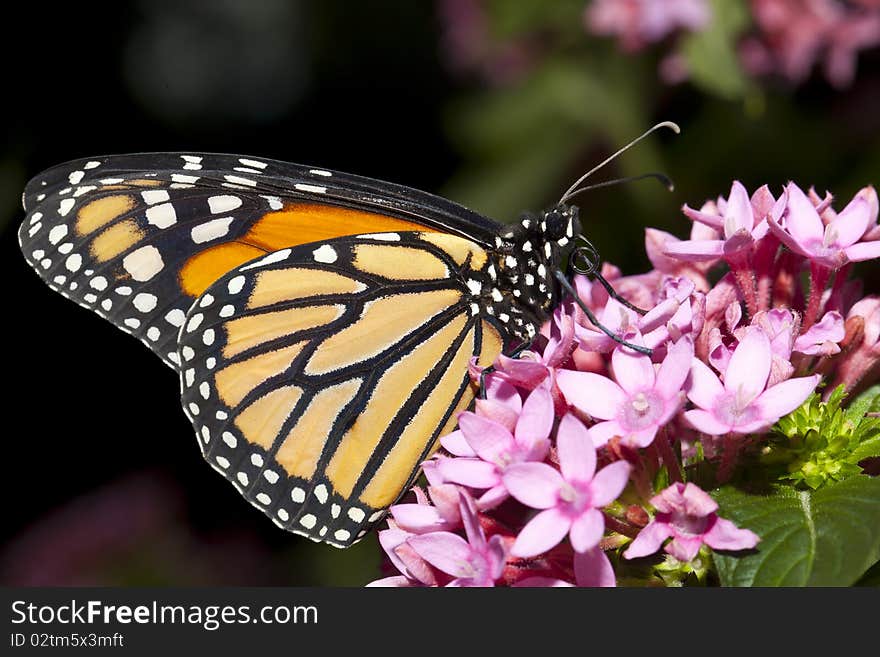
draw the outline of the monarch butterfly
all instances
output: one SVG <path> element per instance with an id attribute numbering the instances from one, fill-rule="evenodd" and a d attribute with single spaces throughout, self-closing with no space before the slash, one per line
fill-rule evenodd
<path id="1" fill-rule="evenodd" d="M 553 208 L 536 215 L 524 213 L 517 224 L 501 225 L 448 200 L 403 186 L 334 171 L 255 157 L 201 153 L 147 153 L 78 159 L 48 170 L 29 181 L 22 197 L 26 215 L 18 236 L 25 258 L 51 289 L 95 312 L 143 342 L 179 375 L 183 410 L 193 425 L 204 458 L 251 502 L 283 529 L 343 548 L 362 538 L 414 480 L 419 466 L 476 396 L 467 371 L 472 359 L 489 366 L 499 354 L 533 338 L 568 286 L 558 270 L 580 232 L 577 207 L 566 204 L 582 177 Z"/>

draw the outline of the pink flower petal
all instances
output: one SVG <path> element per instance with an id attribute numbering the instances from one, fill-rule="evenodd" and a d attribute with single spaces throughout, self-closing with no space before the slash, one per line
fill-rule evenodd
<path id="1" fill-rule="evenodd" d="M 741 230 L 750 233 L 754 225 L 753 209 L 747 191 L 739 181 L 734 181 L 731 188 L 724 214 L 724 237 L 729 240 L 736 232 Z"/>
<path id="2" fill-rule="evenodd" d="M 661 394 L 664 399 L 668 400 L 677 397 L 682 391 L 689 372 L 694 353 L 693 343 L 688 338 L 681 338 L 674 344 L 670 346 L 658 372 L 654 389 Z"/>
<path id="3" fill-rule="evenodd" d="M 625 436 L 627 432 L 623 430 L 619 423 L 615 420 L 600 422 L 590 427 L 589 431 L 594 447 L 598 448 L 604 446 L 612 438 L 616 436 L 621 437 Z"/>
<path id="4" fill-rule="evenodd" d="M 671 527 L 666 523 L 657 522 L 655 519 L 642 529 L 630 545 L 623 555 L 627 559 L 633 559 L 653 554 L 659 550 L 663 542 L 672 535 Z"/>
<path id="5" fill-rule="evenodd" d="M 512 496 L 527 506 L 538 509 L 548 509 L 556 504 L 559 490 L 564 482 L 560 473 L 545 463 L 523 463 L 513 464 L 506 469 L 502 477 L 503 483 Z"/>
<path id="6" fill-rule="evenodd" d="M 715 230 L 719 231 L 723 231 L 723 218 L 719 215 L 706 212 L 707 206 L 705 206 L 699 211 L 692 209 L 686 204 L 682 207 L 682 211 L 691 221 L 699 222 Z M 708 207 L 714 208 L 714 204 Z"/>
<path id="7" fill-rule="evenodd" d="M 635 432 L 631 431 L 628 435 L 623 435 L 623 443 L 629 446 L 639 448 L 645 448 L 653 442 L 657 434 L 660 425 L 666 422 L 661 417 L 657 423 Z M 676 409 L 670 408 L 669 416 L 673 415 Z"/>
<path id="8" fill-rule="evenodd" d="M 589 482 L 595 473 L 596 461 L 596 451 L 591 437 L 585 426 L 571 413 L 567 413 L 560 422 L 557 434 L 557 444 L 559 463 L 562 475 L 568 482 Z"/>
<path id="9" fill-rule="evenodd" d="M 803 256 L 808 257 L 812 254 L 803 246 L 777 222 L 772 219 L 768 219 L 768 224 L 772 233 L 787 247 L 794 252 Z"/>
<path id="10" fill-rule="evenodd" d="M 650 357 L 633 351 L 618 345 L 612 355 L 612 365 L 615 381 L 629 395 L 652 388 L 655 381 L 655 371 Z M 609 419 L 605 417 L 601 419 Z"/>
<path id="11" fill-rule="evenodd" d="M 719 258 L 724 255 L 724 242 L 719 240 L 711 240 L 697 241 L 687 240 L 674 243 L 667 243 L 664 248 L 664 252 L 668 257 L 691 262 L 702 262 Z"/>
<path id="12" fill-rule="evenodd" d="M 571 525 L 570 519 L 558 509 L 550 508 L 539 513 L 528 522 L 520 532 L 511 550 L 511 555 L 525 558 L 535 556 L 555 547 L 569 532 Z"/>
<path id="13" fill-rule="evenodd" d="M 468 576 L 473 571 L 467 566 L 472 556 L 472 548 L 463 538 L 450 532 L 435 532 L 411 537 L 406 541 L 418 555 L 433 566 L 451 575 L 458 577 Z"/>
<path id="14" fill-rule="evenodd" d="M 460 429 L 444 436 L 440 439 L 441 445 L 452 454 L 456 456 L 475 457 L 476 453 L 466 440 Z"/>
<path id="15" fill-rule="evenodd" d="M 582 552 L 576 552 L 574 556 L 574 568 L 577 585 L 581 587 L 616 587 L 616 578 L 612 565 L 606 554 L 600 548 L 596 548 Z"/>
<path id="16" fill-rule="evenodd" d="M 687 383 L 687 395 L 689 399 L 701 408 L 713 408 L 718 397 L 723 394 L 724 389 L 719 379 L 706 364 L 694 357 L 691 362 L 690 374 Z"/>
<path id="17" fill-rule="evenodd" d="M 789 379 L 770 388 L 763 393 L 755 400 L 754 404 L 759 410 L 760 416 L 771 423 L 799 407 L 815 389 L 822 377 L 817 374 L 812 376 Z"/>
<path id="18" fill-rule="evenodd" d="M 769 339 L 763 331 L 757 328 L 750 327 L 734 351 L 725 372 L 724 387 L 727 391 L 736 393 L 743 406 L 755 399 L 764 389 L 769 376 L 771 364 L 771 349 Z"/>
<path id="19" fill-rule="evenodd" d="M 584 512 L 573 520 L 569 534 L 572 546 L 576 552 L 584 552 L 597 546 L 604 532 L 605 525 L 603 513 L 597 509 L 589 509 Z"/>
<path id="20" fill-rule="evenodd" d="M 403 576 L 392 576 L 376 580 L 365 585 L 367 587 L 375 587 L 379 588 L 384 587 L 411 587 L 416 586 L 415 582 Z"/>
<path id="21" fill-rule="evenodd" d="M 513 432 L 518 418 L 518 411 L 503 403 L 492 399 L 477 399 L 475 403 L 475 408 L 476 414 L 482 417 L 495 422 L 502 426 L 510 432 Z"/>
<path id="22" fill-rule="evenodd" d="M 518 414 L 522 408 L 522 400 L 516 388 L 507 381 L 497 376 L 491 375 L 487 377 L 486 394 L 487 400 L 505 405 Z"/>
<path id="23" fill-rule="evenodd" d="M 544 364 L 522 358 L 513 359 L 503 355 L 498 357 L 498 373 L 503 374 L 506 380 L 516 386 L 530 390 L 538 386 L 547 376 L 548 372 L 547 368 Z"/>
<path id="24" fill-rule="evenodd" d="M 441 475 L 447 481 L 479 489 L 492 487 L 498 484 L 500 480 L 497 467 L 493 464 L 482 460 L 469 458 L 457 457 L 459 458 L 441 458 L 438 462 L 436 467 Z"/>
<path id="25" fill-rule="evenodd" d="M 597 472 L 590 485 L 593 507 L 604 507 L 616 499 L 622 492 L 626 486 L 632 469 L 629 463 L 625 461 L 615 461 Z"/>
<path id="26" fill-rule="evenodd" d="M 717 503 L 704 491 L 700 487 L 690 482 L 684 486 L 681 494 L 683 505 L 683 510 L 688 516 L 704 517 L 716 511 L 718 507 Z"/>
<path id="27" fill-rule="evenodd" d="M 536 576 L 534 577 L 529 577 L 513 583 L 511 587 L 530 587 L 534 588 L 543 587 L 572 587 L 575 585 L 560 579 Z"/>
<path id="28" fill-rule="evenodd" d="M 859 262 L 874 259 L 880 257 L 880 240 L 869 242 L 861 242 L 845 248 L 844 252 L 850 262 Z"/>
<path id="29" fill-rule="evenodd" d="M 824 315 L 820 321 L 812 325 L 808 331 L 797 338 L 794 344 L 794 350 L 809 355 L 829 355 L 827 343 L 835 345 L 845 338 L 845 329 L 843 317 L 837 311 L 830 311 Z M 832 351 L 833 354 L 839 352 L 839 346 L 836 351 Z"/>
<path id="30" fill-rule="evenodd" d="M 459 414 L 458 421 L 460 429 L 468 443 L 481 459 L 498 464 L 502 455 L 512 449 L 514 445 L 513 437 L 508 430 L 499 424 L 470 412 L 465 411 Z"/>
<path id="31" fill-rule="evenodd" d="M 522 412 L 517 422 L 515 430 L 515 440 L 518 445 L 529 450 L 530 456 L 538 460 L 542 459 L 549 448 L 549 436 L 552 429 L 555 417 L 553 400 L 549 391 L 543 388 L 536 388 L 529 396 L 523 405 Z"/>
<path id="32" fill-rule="evenodd" d="M 396 524 L 402 529 L 414 533 L 423 533 L 435 531 L 444 528 L 446 523 L 433 506 L 422 504 L 399 504 L 391 507 L 390 510 Z"/>
<path id="33" fill-rule="evenodd" d="M 852 245 L 859 241 L 868 228 L 870 220 L 870 209 L 866 200 L 856 196 L 837 216 L 826 228 L 835 239 L 832 244 L 840 248 L 844 248 Z"/>
<path id="34" fill-rule="evenodd" d="M 730 425 L 720 422 L 714 415 L 707 411 L 699 409 L 695 409 L 683 412 L 684 419 L 695 429 L 709 435 L 723 435 L 731 430 Z"/>
<path id="35" fill-rule="evenodd" d="M 750 530 L 738 528 L 735 524 L 726 519 L 718 517 L 712 527 L 703 536 L 704 543 L 713 549 L 724 550 L 738 550 L 754 548 L 760 540 L 759 536 Z"/>
<path id="36" fill-rule="evenodd" d="M 556 379 L 557 384 L 568 402 L 593 417 L 606 420 L 615 417 L 621 405 L 626 402 L 627 396 L 618 384 L 603 376 L 588 372 L 579 372 L 568 370 L 558 370 Z"/>
<path id="37" fill-rule="evenodd" d="M 789 183 L 786 188 L 788 196 L 788 215 L 786 221 L 786 228 L 794 240 L 802 246 L 816 241 L 821 242 L 824 235 L 824 226 L 814 205 L 799 187 L 793 183 Z"/>
<path id="38" fill-rule="evenodd" d="M 673 556 L 680 561 L 685 562 L 691 561 L 697 554 L 703 543 L 702 537 L 684 537 L 676 535 L 665 547 L 665 551 Z"/>

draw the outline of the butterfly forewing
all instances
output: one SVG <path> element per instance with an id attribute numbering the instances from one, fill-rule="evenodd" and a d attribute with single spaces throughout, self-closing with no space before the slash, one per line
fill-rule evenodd
<path id="1" fill-rule="evenodd" d="M 248 500 L 285 529 L 344 547 L 361 537 L 405 489 L 443 431 L 451 429 L 457 412 L 470 404 L 474 394 L 467 376 L 467 363 L 473 357 L 490 364 L 503 347 L 500 331 L 477 310 L 462 272 L 479 279 L 488 261 L 486 252 L 474 242 L 451 235 L 412 231 L 339 238 L 277 251 L 234 270 L 209 287 L 190 309 L 180 337 L 182 400 L 207 460 L 236 486 Z"/>
<path id="2" fill-rule="evenodd" d="M 18 235 L 25 257 L 51 288 L 102 316 L 144 342 L 169 365 L 177 366 L 177 335 L 189 305 L 217 278 L 239 265 L 283 248 L 352 234 L 417 229 L 456 233 L 485 244 L 492 238 L 494 223 L 442 198 L 391 184 L 327 170 L 257 158 L 210 154 L 153 153 L 84 159 L 55 167 L 30 181 L 22 198 L 28 214 Z"/>

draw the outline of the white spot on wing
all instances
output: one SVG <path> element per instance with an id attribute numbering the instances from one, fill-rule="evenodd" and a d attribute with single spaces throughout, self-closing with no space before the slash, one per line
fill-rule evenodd
<path id="1" fill-rule="evenodd" d="M 268 165 L 266 163 L 250 159 L 244 158 L 239 158 L 239 162 L 244 165 L 250 167 L 261 169 L 265 169 Z"/>
<path id="2" fill-rule="evenodd" d="M 123 267 L 131 276 L 135 281 L 144 282 L 150 280 L 161 271 L 164 266 L 160 251 L 154 246 L 148 245 L 136 250 L 127 255 L 123 260 Z"/>
<path id="3" fill-rule="evenodd" d="M 156 307 L 158 299 L 155 295 L 148 293 L 139 293 L 134 298 L 132 302 L 137 310 L 143 313 L 149 313 Z"/>
<path id="4" fill-rule="evenodd" d="M 238 275 L 229 281 L 227 286 L 230 294 L 238 294 L 242 289 L 244 285 L 246 280 L 244 276 Z"/>
<path id="5" fill-rule="evenodd" d="M 149 190 L 147 191 L 141 192 L 141 196 L 147 204 L 152 205 L 169 201 L 170 197 L 169 193 L 165 190 Z"/>
<path id="6" fill-rule="evenodd" d="M 81 170 L 76 170 L 71 173 L 68 177 L 69 182 L 74 185 L 78 184 L 82 180 L 85 175 L 85 172 Z"/>
<path id="7" fill-rule="evenodd" d="M 310 169 L 309 172 L 310 174 L 326 177 L 331 177 L 332 173 L 329 171 L 317 169 Z"/>
<path id="8" fill-rule="evenodd" d="M 380 233 L 376 234 L 364 234 L 356 236 L 361 239 L 372 239 L 382 241 L 400 241 L 401 238 L 399 234 L 395 233 Z"/>
<path id="9" fill-rule="evenodd" d="M 272 253 L 248 265 L 240 267 L 240 271 L 244 271 L 265 266 L 286 260 L 291 253 L 291 249 L 283 249 Z"/>
<path id="10" fill-rule="evenodd" d="M 294 186 L 296 190 L 307 192 L 322 194 L 326 193 L 326 187 L 302 183 L 296 183 Z"/>
<path id="11" fill-rule="evenodd" d="M 61 201 L 59 205 L 58 212 L 59 216 L 66 216 L 73 207 L 76 201 L 72 198 L 68 198 Z"/>
<path id="12" fill-rule="evenodd" d="M 338 254 L 332 246 L 325 244 L 313 251 L 313 256 L 315 261 L 327 264 L 335 262 L 338 258 Z"/>
<path id="13" fill-rule="evenodd" d="M 225 217 L 208 221 L 191 229 L 191 237 L 194 243 L 199 244 L 223 237 L 228 234 L 230 226 L 234 217 Z"/>
<path id="14" fill-rule="evenodd" d="M 240 185 L 244 185 L 253 187 L 257 185 L 256 181 L 251 179 L 238 176 L 230 175 L 225 175 L 224 178 L 227 182 Z"/>
<path id="15" fill-rule="evenodd" d="M 218 214 L 231 211 L 241 207 L 243 202 L 240 197 L 232 195 L 217 195 L 209 198 L 208 203 L 211 214 Z"/>
<path id="16" fill-rule="evenodd" d="M 146 211 L 146 217 L 149 223 L 156 226 L 161 229 L 169 227 L 177 222 L 177 216 L 173 204 L 169 203 L 163 203 L 163 204 L 150 207 Z"/>
<path id="17" fill-rule="evenodd" d="M 48 237 L 49 241 L 52 245 L 56 245 L 60 241 L 67 235 L 68 231 L 67 225 L 62 224 L 54 227 L 49 231 Z"/>

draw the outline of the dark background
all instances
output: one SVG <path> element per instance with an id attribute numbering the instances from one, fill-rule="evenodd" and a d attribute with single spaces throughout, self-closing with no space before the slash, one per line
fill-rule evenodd
<path id="1" fill-rule="evenodd" d="M 641 230 L 649 224 L 685 236 L 689 228 L 678 207 L 727 194 L 733 178 L 752 189 L 766 182 L 777 192 L 788 179 L 836 192 L 840 208 L 862 185 L 880 181 L 880 58 L 876 49 L 862 55 L 854 84 L 835 90 L 817 73 L 798 86 L 770 81 L 728 93 L 687 83 L 670 87 L 657 79 L 657 53 L 624 57 L 610 41 L 587 36 L 580 19 L 585 1 L 485 3 L 492 23 L 485 33 L 473 32 L 483 52 L 462 65 L 455 39 L 457 2 L 155 1 L 149 2 L 22 4 L 4 26 L 3 58 L 5 138 L 0 158 L 0 262 L 3 290 L 3 445 L 0 497 L 3 501 L 0 584 L 185 584 L 361 585 L 379 576 L 379 550 L 373 536 L 343 552 L 280 531 L 203 462 L 179 403 L 176 377 L 147 350 L 99 318 L 50 292 L 21 259 L 14 235 L 22 216 L 18 198 L 27 179 L 59 161 L 97 154 L 158 150 L 231 152 L 300 162 L 381 178 L 446 195 L 501 220 L 511 220 L 519 209 L 550 205 L 578 174 L 659 119 L 680 122 L 683 135 L 658 134 L 610 168 L 607 177 L 662 170 L 677 182 L 674 194 L 645 182 L 580 197 L 585 228 L 606 258 L 632 274 L 648 269 Z M 529 56 L 500 74 L 485 74 L 488 47 L 526 34 Z M 859 270 L 870 287 L 878 272 L 870 264 Z"/>

